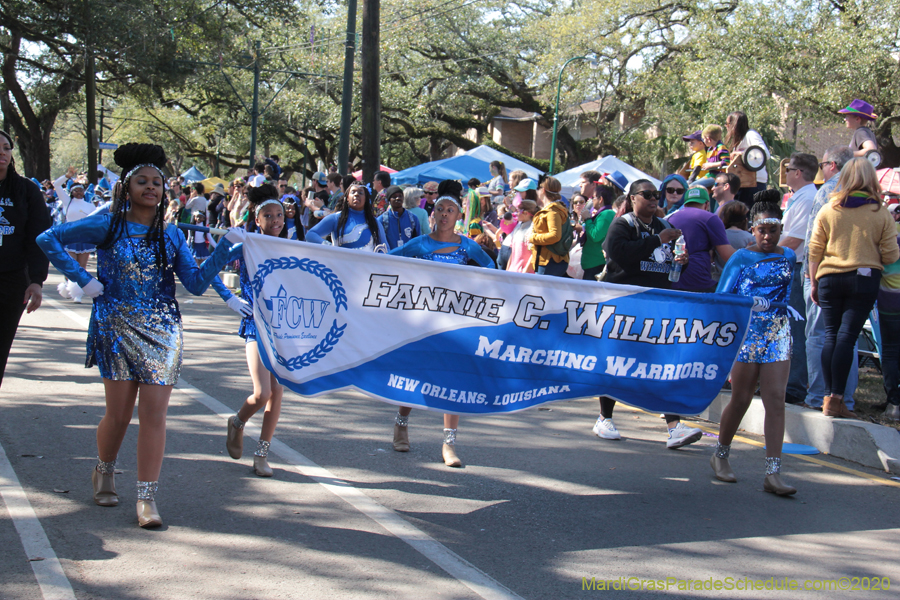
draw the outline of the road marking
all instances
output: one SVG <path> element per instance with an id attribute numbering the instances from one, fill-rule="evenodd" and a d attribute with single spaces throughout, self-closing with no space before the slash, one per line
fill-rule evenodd
<path id="1" fill-rule="evenodd" d="M 19 536 L 44 600 L 75 600 L 75 594 L 37 516 L 32 507 L 3 448 L 0 444 L 0 493 Z"/>
<path id="2" fill-rule="evenodd" d="M 427 534 L 414 526 L 392 510 L 386 507 L 289 446 L 274 438 L 269 449 L 295 468 L 298 473 L 313 480 L 330 492 L 350 505 L 420 553 L 485 600 L 523 600 L 522 598 Z M 176 387 L 179 392 L 202 404 L 223 420 L 234 414 L 233 410 L 218 400 L 189 383 L 182 377 Z M 88 320 L 56 300 L 48 298 L 43 300 L 83 327 L 88 327 Z M 246 432 L 258 438 L 259 428 L 251 424 L 246 424 Z M 50 598 L 45 593 L 45 600 Z"/>

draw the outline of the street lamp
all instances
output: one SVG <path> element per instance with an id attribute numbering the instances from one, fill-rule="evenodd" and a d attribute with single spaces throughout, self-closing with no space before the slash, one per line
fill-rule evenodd
<path id="1" fill-rule="evenodd" d="M 564 63 L 559 71 L 555 113 L 554 113 L 550 163 L 548 175 L 553 175 L 555 162 L 555 154 L 558 126 L 558 119 L 560 98 L 561 86 L 561 81 L 564 69 L 572 62 L 578 60 L 588 61 L 594 66 L 598 65 L 597 61 L 587 56 L 576 56 L 568 60 Z"/>

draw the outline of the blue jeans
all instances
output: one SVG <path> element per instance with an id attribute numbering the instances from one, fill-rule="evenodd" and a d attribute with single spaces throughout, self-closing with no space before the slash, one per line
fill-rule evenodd
<path id="1" fill-rule="evenodd" d="M 793 400 L 802 402 L 806 398 L 808 386 L 808 374 L 806 352 L 806 345 L 805 322 L 791 319 L 792 350 L 790 374 L 787 385 L 786 395 Z M 789 305 L 803 315 L 806 309 L 804 298 L 804 291 L 802 269 L 802 263 L 798 262 L 795 267 L 789 300 Z"/>
<path id="2" fill-rule="evenodd" d="M 811 406 L 822 407 L 824 396 L 828 394 L 822 370 L 822 349 L 824 344 L 825 330 L 824 321 L 821 308 L 812 302 L 810 295 L 811 284 L 809 278 L 804 278 L 804 295 L 806 306 L 806 347 L 808 378 L 809 383 L 805 403 Z M 857 360 L 853 360 L 850 366 L 850 370 L 844 393 L 844 402 L 848 409 L 852 410 L 854 406 L 853 394 L 858 384 L 858 365 Z M 858 351 L 855 346 L 853 352 Z"/>
<path id="3" fill-rule="evenodd" d="M 887 314 L 879 312 L 878 318 L 881 336 L 882 349 L 881 360 L 884 387 L 890 404 L 900 404 L 900 314 Z"/>
<path id="4" fill-rule="evenodd" d="M 843 396 L 851 364 L 858 363 L 856 344 L 865 322 L 877 299 L 882 272 L 873 268 L 868 275 L 860 275 L 855 271 L 825 275 L 819 278 L 819 299 L 825 325 L 825 339 L 822 350 L 823 373 L 826 385 L 831 394 Z"/>
<path id="5" fill-rule="evenodd" d="M 566 272 L 568 267 L 568 262 L 563 261 L 558 263 L 551 259 L 550 258 L 547 265 L 543 266 L 539 266 L 536 270 L 537 275 L 538 274 L 561 277 L 565 277 L 567 276 Z"/>

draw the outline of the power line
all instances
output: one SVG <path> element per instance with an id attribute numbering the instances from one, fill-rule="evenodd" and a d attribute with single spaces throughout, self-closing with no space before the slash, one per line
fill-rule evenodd
<path id="1" fill-rule="evenodd" d="M 463 62 L 504 54 L 503 50 L 482 55 L 460 59 L 452 60 L 449 59 L 415 67 L 415 68 L 401 70 L 382 74 L 382 76 L 388 76 L 415 72 L 435 67 L 441 66 L 448 63 L 452 63 L 457 64 Z"/>

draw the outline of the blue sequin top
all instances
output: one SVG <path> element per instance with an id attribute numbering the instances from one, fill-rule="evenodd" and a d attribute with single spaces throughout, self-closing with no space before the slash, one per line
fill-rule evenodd
<path id="1" fill-rule="evenodd" d="M 202 294 L 225 262 L 231 243 L 223 239 L 213 256 L 198 267 L 188 248 L 184 235 L 177 227 L 165 228 L 166 261 L 161 270 L 157 265 L 158 243 L 144 241 L 150 228 L 140 224 L 126 222 L 126 229 L 108 248 L 97 251 L 97 278 L 104 286 L 103 294 L 94 299 L 88 335 L 86 366 L 98 365 L 102 378 L 174 386 L 180 372 L 183 346 L 181 317 L 176 298 L 175 274 L 189 292 L 196 295 Z M 86 285 L 93 277 L 65 252 L 65 246 L 74 243 L 102 244 L 111 225 L 112 215 L 104 214 L 53 227 L 38 236 L 37 242 L 57 269 L 80 286 Z"/>
<path id="2" fill-rule="evenodd" d="M 401 246 L 391 250 L 389 254 L 424 259 L 444 263 L 466 265 L 470 259 L 487 268 L 496 268 L 495 261 L 475 242 L 466 236 L 460 236 L 460 243 L 456 244 L 436 241 L 429 235 L 421 235 Z M 448 253 L 441 253 L 436 251 L 444 248 L 456 248 Z"/>
<path id="3" fill-rule="evenodd" d="M 732 293 L 750 297 L 763 297 L 771 302 L 788 303 L 796 258 L 792 249 L 784 247 L 783 254 L 757 252 L 746 249 L 738 250 L 726 264 L 717 287 L 717 293 Z M 737 358 L 738 362 L 767 363 L 789 360 L 791 356 L 791 334 L 787 309 L 783 307 L 773 307 L 766 311 L 752 313 L 749 329 Z"/>

